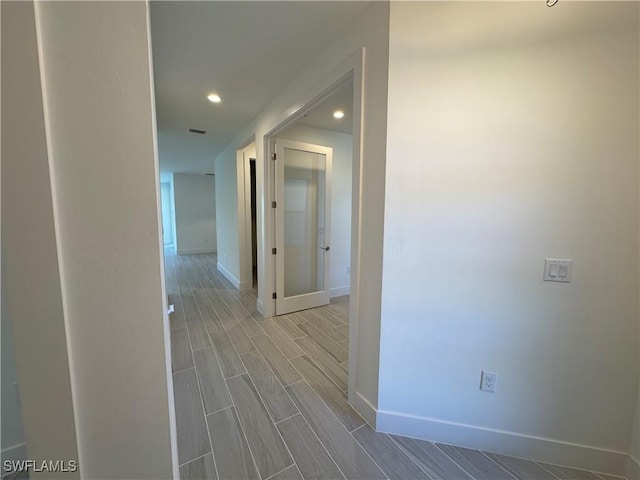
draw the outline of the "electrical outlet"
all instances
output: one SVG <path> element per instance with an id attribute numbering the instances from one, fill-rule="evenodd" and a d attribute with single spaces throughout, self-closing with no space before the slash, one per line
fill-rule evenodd
<path id="1" fill-rule="evenodd" d="M 497 373 L 493 372 L 485 371 L 481 371 L 481 381 L 480 390 L 490 392 L 495 392 L 497 379 Z"/>

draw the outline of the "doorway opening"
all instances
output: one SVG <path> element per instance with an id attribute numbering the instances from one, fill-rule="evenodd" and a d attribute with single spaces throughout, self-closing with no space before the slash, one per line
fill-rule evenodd
<path id="1" fill-rule="evenodd" d="M 257 194 L 256 171 L 256 158 L 250 158 L 249 168 L 250 166 L 250 210 L 251 226 L 250 230 L 251 234 L 251 267 L 252 289 L 257 290 L 258 275 L 257 264 L 257 209 L 256 204 Z"/>
<path id="2" fill-rule="evenodd" d="M 267 137 L 268 152 L 275 161 L 270 163 L 272 170 L 271 181 L 273 202 L 273 250 L 274 260 L 275 314 L 280 315 L 330 304 L 332 298 L 349 296 L 350 290 L 352 235 L 352 176 L 354 160 L 354 81 L 352 73 L 343 78 Z"/>

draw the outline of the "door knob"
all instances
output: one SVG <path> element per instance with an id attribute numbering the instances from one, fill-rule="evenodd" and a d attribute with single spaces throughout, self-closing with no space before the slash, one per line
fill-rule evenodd
<path id="1" fill-rule="evenodd" d="M 328 251 L 330 250 L 330 247 L 328 246 L 324 247 L 317 247 L 323 250 Z"/>

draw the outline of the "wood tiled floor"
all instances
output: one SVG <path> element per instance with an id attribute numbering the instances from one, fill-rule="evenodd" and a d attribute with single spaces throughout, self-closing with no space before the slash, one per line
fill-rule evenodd
<path id="1" fill-rule="evenodd" d="M 335 298 L 329 306 L 267 319 L 256 310 L 255 291 L 239 292 L 216 270 L 216 256 L 209 254 L 179 256 L 166 251 L 167 292 L 176 312 L 170 316 L 172 358 L 180 469 L 180 477 L 186 479 L 246 479 L 267 480 L 312 479 L 549 479 L 606 480 L 612 477 L 595 473 L 375 432 L 347 403 L 348 317 L 348 297 Z"/>

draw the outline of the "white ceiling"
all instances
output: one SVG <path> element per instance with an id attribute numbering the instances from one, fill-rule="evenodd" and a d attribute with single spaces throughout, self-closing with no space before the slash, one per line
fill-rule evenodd
<path id="1" fill-rule="evenodd" d="M 213 172 L 213 159 L 267 104 L 299 70 L 354 21 L 368 2 L 329 2 L 325 1 L 283 2 L 262 1 L 254 2 L 174 2 L 154 1 L 150 8 L 158 129 L 158 144 L 161 171 L 204 173 Z M 210 103 L 205 97 L 213 91 L 223 97 L 220 104 Z M 188 128 L 206 130 L 206 135 L 187 133 Z"/>
<path id="2" fill-rule="evenodd" d="M 297 123 L 341 132 L 351 134 L 353 130 L 353 82 L 352 80 L 340 86 L 311 111 L 304 115 Z M 344 112 L 345 116 L 341 119 L 334 118 L 333 114 L 336 110 L 340 110 Z"/>

